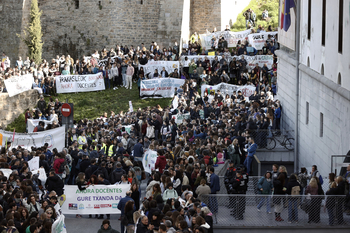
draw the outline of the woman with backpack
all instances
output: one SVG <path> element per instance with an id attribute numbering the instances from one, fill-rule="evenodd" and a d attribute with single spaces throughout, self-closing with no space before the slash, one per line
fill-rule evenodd
<path id="1" fill-rule="evenodd" d="M 288 223 L 297 222 L 298 222 L 298 202 L 299 198 L 297 197 L 292 197 L 288 198 Z M 300 195 L 301 186 L 299 183 L 295 174 L 291 174 L 287 187 L 287 191 L 286 192 L 287 194 L 292 196 L 296 196 Z"/>
<path id="2" fill-rule="evenodd" d="M 301 186 L 301 192 L 300 192 L 302 196 L 304 193 L 304 191 L 307 185 L 307 180 L 310 179 L 310 178 L 305 167 L 302 167 L 300 173 L 298 175 L 298 179 Z"/>
<path id="3" fill-rule="evenodd" d="M 265 173 L 264 177 L 261 178 L 258 183 L 258 190 L 259 194 L 266 195 L 272 195 L 273 185 L 271 177 L 271 171 L 270 173 L 269 171 Z M 265 201 L 266 199 L 266 208 L 267 208 L 266 212 L 270 214 L 271 213 L 270 204 L 270 196 L 265 196 L 260 198 L 260 202 L 257 207 L 257 208 L 259 212 L 261 208 Z"/>

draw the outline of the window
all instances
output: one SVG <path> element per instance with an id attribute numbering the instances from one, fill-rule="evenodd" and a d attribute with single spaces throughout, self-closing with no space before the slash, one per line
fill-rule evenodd
<path id="1" fill-rule="evenodd" d="M 326 0 L 323 0 L 322 5 L 322 45 L 325 46 L 325 42 L 326 28 Z"/>
<path id="2" fill-rule="evenodd" d="M 338 41 L 338 52 L 341 53 L 342 53 L 343 45 L 343 13 L 344 9 L 343 8 L 344 4 L 344 0 L 339 0 L 339 22 L 338 26 L 339 24 Z"/>
<path id="3" fill-rule="evenodd" d="M 79 9 L 79 0 L 76 0 L 75 3 L 75 9 Z"/>
<path id="4" fill-rule="evenodd" d="M 310 67 L 310 59 L 311 58 L 307 57 L 307 66 Z"/>
<path id="5" fill-rule="evenodd" d="M 140 2 L 140 4 L 143 4 L 145 2 L 142 0 Z"/>
<path id="6" fill-rule="evenodd" d="M 324 75 L 324 64 L 322 64 L 321 69 L 321 75 Z"/>
<path id="7" fill-rule="evenodd" d="M 341 73 L 339 73 L 338 76 L 337 84 L 340 85 L 341 85 Z"/>
<path id="8" fill-rule="evenodd" d="M 321 111 L 320 116 L 320 137 L 323 137 L 323 114 Z"/>
<path id="9" fill-rule="evenodd" d="M 307 36 L 310 41 L 311 35 L 311 0 L 308 0 L 308 27 Z"/>
<path id="10" fill-rule="evenodd" d="M 309 102 L 306 102 L 306 123 L 308 126 L 309 120 Z"/>

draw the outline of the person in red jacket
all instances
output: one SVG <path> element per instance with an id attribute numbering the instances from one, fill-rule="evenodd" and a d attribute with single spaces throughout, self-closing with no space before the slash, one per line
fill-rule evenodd
<path id="1" fill-rule="evenodd" d="M 54 162 L 53 167 L 55 171 L 56 174 L 60 176 L 62 175 L 62 172 L 59 172 L 59 169 L 61 165 L 65 160 L 65 155 L 63 153 L 59 153 L 56 158 Z"/>
<path id="2" fill-rule="evenodd" d="M 155 165 L 155 169 L 157 169 L 158 168 L 160 173 L 162 174 L 164 169 L 165 169 L 165 167 L 167 163 L 166 159 L 164 155 L 164 150 L 157 150 L 158 157 L 157 158 Z"/>

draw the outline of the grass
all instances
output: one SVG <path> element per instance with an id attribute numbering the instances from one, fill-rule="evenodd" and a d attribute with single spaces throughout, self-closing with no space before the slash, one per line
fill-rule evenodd
<path id="1" fill-rule="evenodd" d="M 121 111 L 127 112 L 129 108 L 129 101 L 132 101 L 134 111 L 137 111 L 138 108 L 143 108 L 149 106 L 155 106 L 158 104 L 162 107 L 170 106 L 171 102 L 171 98 L 153 99 L 139 99 L 138 93 L 138 89 L 136 83 L 131 91 L 124 88 L 120 88 L 116 90 L 107 90 L 99 92 L 90 92 L 62 94 L 58 94 L 58 96 L 52 98 L 58 98 L 61 103 L 66 102 L 67 98 L 69 103 L 74 103 L 74 120 L 78 121 L 85 118 L 92 120 L 103 115 L 106 111 L 109 117 L 112 111 L 117 114 Z M 16 127 L 16 132 L 25 132 L 25 123 L 24 114 L 22 114 L 13 122 L 7 126 L 6 130 L 11 131 Z M 49 100 L 49 96 L 44 99 L 48 102 Z"/>
<path id="2" fill-rule="evenodd" d="M 277 27 L 278 27 L 279 19 L 278 21 L 279 13 L 279 0 L 252 0 L 248 6 L 239 14 L 236 21 L 232 26 L 231 30 L 234 31 L 242 31 L 246 30 L 246 21 L 243 15 L 243 14 L 246 10 L 250 8 L 255 12 L 256 16 L 255 28 L 257 28 L 259 24 L 265 27 L 265 31 L 269 25 L 271 25 L 273 29 Z M 268 11 L 269 21 L 262 20 L 262 13 L 266 8 Z"/>

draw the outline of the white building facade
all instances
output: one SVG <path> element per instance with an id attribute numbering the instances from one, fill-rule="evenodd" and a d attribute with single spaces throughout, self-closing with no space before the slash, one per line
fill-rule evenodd
<path id="1" fill-rule="evenodd" d="M 279 39 L 282 49 L 275 53 L 279 57 L 278 70 L 278 97 L 282 106 L 282 126 L 287 129 L 296 129 L 296 121 L 298 122 L 297 133 L 298 140 L 297 151 L 298 156 L 297 167 L 310 167 L 315 163 L 322 175 L 327 177 L 331 170 L 331 155 L 346 155 L 350 149 L 350 0 L 297 0 L 300 5 L 300 37 L 296 30 L 296 12 L 291 8 L 292 24 L 288 32 L 279 31 Z M 299 64 L 296 58 L 296 38 L 300 42 Z M 299 70 L 299 84 L 296 77 L 297 66 Z M 280 0 L 281 7 L 284 0 Z M 298 105 L 298 113 L 296 110 Z"/>

